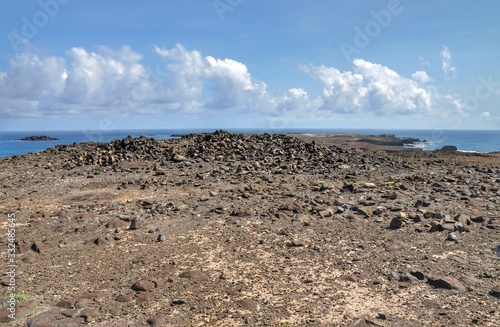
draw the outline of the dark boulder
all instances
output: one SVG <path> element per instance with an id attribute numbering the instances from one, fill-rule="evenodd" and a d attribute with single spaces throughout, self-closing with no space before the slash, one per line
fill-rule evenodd
<path id="1" fill-rule="evenodd" d="M 448 145 L 444 146 L 439 150 L 444 151 L 456 151 L 459 149 L 455 146 L 451 145 Z"/>

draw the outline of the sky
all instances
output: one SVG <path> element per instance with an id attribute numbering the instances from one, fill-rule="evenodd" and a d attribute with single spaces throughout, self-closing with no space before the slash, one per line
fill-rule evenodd
<path id="1" fill-rule="evenodd" d="M 312 1 L 286 0 L 277 1 L 249 0 L 152 0 L 148 1 L 48 0 L 31 1 L 3 0 L 0 13 L 0 131 L 31 130 L 78 130 L 208 128 L 266 128 L 272 130 L 288 128 L 500 129 L 500 1 L 363 0 L 355 1 L 316 0 Z"/>

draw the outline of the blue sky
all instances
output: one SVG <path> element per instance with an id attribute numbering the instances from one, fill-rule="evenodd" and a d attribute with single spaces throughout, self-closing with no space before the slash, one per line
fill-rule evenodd
<path id="1" fill-rule="evenodd" d="M 56 130 L 146 128 L 298 128 L 500 129 L 500 2 L 489 0 L 479 2 L 390 0 L 386 1 L 300 1 L 222 0 L 146 1 L 48 0 L 32 1 L 4 0 L 0 14 L 0 130 Z"/>

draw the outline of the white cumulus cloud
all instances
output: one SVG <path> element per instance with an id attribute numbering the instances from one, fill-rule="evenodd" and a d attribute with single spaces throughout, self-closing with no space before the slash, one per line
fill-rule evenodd
<path id="1" fill-rule="evenodd" d="M 433 79 L 424 71 L 417 71 L 411 75 L 412 79 L 418 82 L 423 83 L 428 83 L 433 81 Z"/>
<path id="2" fill-rule="evenodd" d="M 267 101 L 268 96 L 265 83 L 254 80 L 244 64 L 231 59 L 218 59 L 211 56 L 202 56 L 200 52 L 187 50 L 180 44 L 170 50 L 155 47 L 155 52 L 167 61 L 166 72 L 169 78 L 169 92 L 181 96 L 177 100 L 181 102 L 199 99 L 207 88 L 211 97 L 201 106 L 214 109 L 235 108 L 241 107 L 258 109 L 261 103 Z"/>
<path id="3" fill-rule="evenodd" d="M 457 69 L 452 64 L 452 62 L 451 53 L 447 47 L 444 47 L 440 54 L 441 56 L 442 62 L 441 69 L 446 78 L 450 78 L 455 76 L 457 73 Z"/>
<path id="4" fill-rule="evenodd" d="M 328 110 L 339 113 L 354 113 L 364 111 L 385 115 L 390 114 L 409 114 L 427 112 L 431 109 L 432 95 L 430 91 L 420 86 L 418 82 L 404 77 L 387 67 L 360 59 L 353 59 L 354 71 L 341 72 L 337 68 L 322 66 L 302 66 L 302 69 L 323 84 L 323 92 L 321 109 Z"/>
<path id="5" fill-rule="evenodd" d="M 130 114 L 145 114 L 180 113 L 194 117 L 203 112 L 253 112 L 253 118 L 259 115 L 279 121 L 290 120 L 302 121 L 306 119 L 320 121 L 347 114 L 364 116 L 368 114 L 381 116 L 414 114 L 431 115 L 437 110 L 446 110 L 452 114 L 464 107 L 458 97 L 439 93 L 430 76 L 425 71 L 417 71 L 408 78 L 385 66 L 360 59 L 353 60 L 351 70 L 341 71 L 335 67 L 307 65 L 300 66 L 303 71 L 322 84 L 322 94 L 313 98 L 305 87 L 298 86 L 278 92 L 269 91 L 266 83 L 255 78 L 244 63 L 232 59 L 207 56 L 196 50 L 189 50 L 179 44 L 171 48 L 153 47 L 153 56 L 163 62 L 154 71 L 143 64 L 143 55 L 126 46 L 117 49 L 101 46 L 94 51 L 78 47 L 68 50 L 64 56 L 39 55 L 26 53 L 17 55 L 11 59 L 9 69 L 0 73 L 0 118 L 45 117 L 124 117 Z"/>

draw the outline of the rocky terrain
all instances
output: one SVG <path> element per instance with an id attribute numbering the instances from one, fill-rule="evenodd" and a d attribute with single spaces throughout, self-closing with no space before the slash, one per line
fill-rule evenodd
<path id="1" fill-rule="evenodd" d="M 382 148 L 338 147 L 327 142 L 280 135 L 241 135 L 219 131 L 212 134 L 190 135 L 163 141 L 145 138 L 127 138 L 106 144 L 89 143 L 58 146 L 47 151 L 0 159 L 1 255 L 7 263 L 7 219 L 15 214 L 17 319 L 9 319 L 9 272 L 0 277 L 0 319 L 5 325 L 38 327 L 45 326 L 454 326 L 499 326 L 500 317 L 500 155 L 436 151 L 386 151 Z"/>

